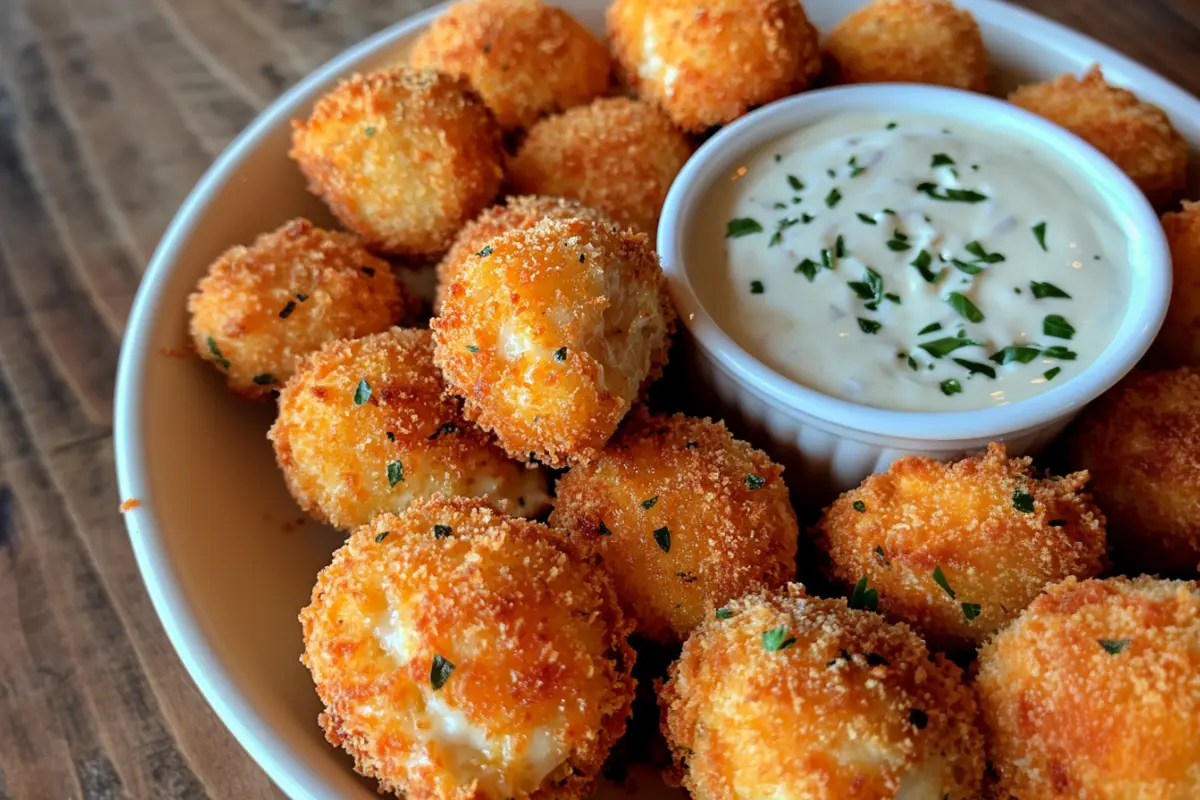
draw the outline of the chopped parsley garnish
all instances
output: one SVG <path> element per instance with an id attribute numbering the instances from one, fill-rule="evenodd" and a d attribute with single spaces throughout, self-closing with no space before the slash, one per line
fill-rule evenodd
<path id="1" fill-rule="evenodd" d="M 756 220 L 752 218 L 736 218 L 731 220 L 727 223 L 726 238 L 736 238 L 748 235 L 759 233 L 763 231 L 762 225 Z"/>
<path id="2" fill-rule="evenodd" d="M 945 337 L 928 342 L 920 343 L 918 346 L 934 358 L 941 358 L 958 349 L 967 346 L 978 345 L 979 343 L 971 339 L 962 337 Z"/>
<path id="3" fill-rule="evenodd" d="M 255 375 L 252 379 L 255 384 L 260 385 L 270 385 L 274 383 L 275 379 L 273 375 L 269 373 L 262 373 L 264 374 Z"/>
<path id="4" fill-rule="evenodd" d="M 566 360 L 567 352 L 567 347 L 562 347 L 553 352 L 553 356 L 554 360 L 558 362 L 563 362 Z"/>
<path id="5" fill-rule="evenodd" d="M 895 129 L 898 125 L 898 123 L 894 121 L 890 121 L 885 127 L 887 130 L 891 130 Z"/>
<path id="6" fill-rule="evenodd" d="M 671 540 L 669 528 L 666 526 L 653 530 L 652 535 L 659 548 L 665 553 L 669 553 L 671 546 Z"/>
<path id="7" fill-rule="evenodd" d="M 914 709 L 910 709 L 909 716 L 909 722 L 919 730 L 923 730 L 928 725 L 928 716 L 926 712 L 920 709 Z"/>
<path id="8" fill-rule="evenodd" d="M 839 234 L 835 241 L 834 254 L 838 259 L 845 257 L 847 252 L 845 248 L 844 237 Z"/>
<path id="9" fill-rule="evenodd" d="M 1055 345 L 1047 348 L 1043 352 L 1044 357 L 1060 360 L 1075 360 L 1078 355 L 1067 347 Z"/>
<path id="10" fill-rule="evenodd" d="M 984 267 L 977 264 L 966 262 L 957 258 L 953 258 L 949 260 L 957 269 L 969 275 L 976 275 L 983 271 Z"/>
<path id="11" fill-rule="evenodd" d="M 967 603 L 963 602 L 961 606 L 964 615 L 967 621 L 972 621 L 979 617 L 981 613 L 981 605 L 974 603 Z"/>
<path id="12" fill-rule="evenodd" d="M 1018 489 L 1013 492 L 1012 503 L 1014 508 L 1024 513 L 1034 513 L 1034 501 L 1033 497 L 1022 489 Z"/>
<path id="13" fill-rule="evenodd" d="M 866 510 L 865 502 L 861 500 L 855 500 L 852 504 L 853 509 L 857 512 L 864 513 Z"/>
<path id="14" fill-rule="evenodd" d="M 367 379 L 361 379 L 356 388 L 353 397 L 353 402 L 355 406 L 360 406 L 366 403 L 371 396 L 372 391 Z"/>
<path id="15" fill-rule="evenodd" d="M 896 304 L 901 304 L 901 299 L 899 295 L 892 293 L 886 293 L 884 296 L 886 300 Z"/>
<path id="16" fill-rule="evenodd" d="M 494 252 L 494 248 L 490 246 L 484 246 L 476 255 L 480 257 L 485 257 L 490 256 Z"/>
<path id="17" fill-rule="evenodd" d="M 848 165 L 851 169 L 849 177 L 854 178 L 863 173 L 867 169 L 859 165 L 857 160 L 857 156 L 852 156 L 849 160 Z"/>
<path id="18" fill-rule="evenodd" d="M 934 580 L 949 596 L 952 600 L 956 598 L 956 592 L 952 589 L 939 565 L 935 567 L 932 572 L 932 576 Z"/>
<path id="19" fill-rule="evenodd" d="M 989 378 L 996 379 L 996 374 L 994 368 L 989 365 L 960 358 L 952 358 L 954 362 L 968 370 L 969 374 L 983 374 Z"/>
<path id="20" fill-rule="evenodd" d="M 877 221 L 872 217 L 862 212 L 858 212 L 856 216 L 861 221 L 866 224 L 871 225 L 878 225 Z"/>
<path id="21" fill-rule="evenodd" d="M 401 461 L 395 461 L 387 464 L 386 471 L 389 487 L 393 487 L 404 480 L 403 467 Z"/>
<path id="22" fill-rule="evenodd" d="M 731 618 L 733 615 L 733 611 L 728 608 L 723 607 L 716 609 L 715 614 L 716 619 L 720 619 L 722 620 Z"/>
<path id="23" fill-rule="evenodd" d="M 642 507 L 647 510 L 651 509 L 658 501 L 658 496 L 654 496 L 645 500 L 641 502 Z"/>
<path id="24" fill-rule="evenodd" d="M 977 241 L 973 241 L 965 244 L 965 249 L 979 262 L 986 264 L 993 264 L 1005 261 L 1005 256 L 997 252 L 990 253 Z"/>
<path id="25" fill-rule="evenodd" d="M 762 488 L 765 484 L 765 479 L 756 475 L 748 473 L 744 478 L 746 486 L 751 490 L 757 490 Z"/>
<path id="26" fill-rule="evenodd" d="M 795 267 L 795 272 L 803 274 L 810 282 L 814 280 L 821 267 L 818 263 L 809 258 L 806 258 Z"/>
<path id="27" fill-rule="evenodd" d="M 460 429 L 456 423 L 452 422 L 448 422 L 443 424 L 432 434 L 427 437 L 428 440 L 435 440 L 445 434 L 457 433 Z"/>
<path id="28" fill-rule="evenodd" d="M 960 382 L 955 379 L 948 379 L 941 382 L 940 387 L 943 394 L 949 396 L 963 392 Z"/>
<path id="29" fill-rule="evenodd" d="M 374 541 L 377 543 L 382 543 L 385 538 L 389 535 L 390 531 L 383 531 L 375 537 Z"/>
<path id="30" fill-rule="evenodd" d="M 938 322 L 935 322 L 928 325 L 921 329 L 918 333 L 919 336 L 938 331 L 942 329 L 942 325 Z"/>
<path id="31" fill-rule="evenodd" d="M 903 252 L 911 249 L 911 245 L 906 241 L 907 237 L 898 232 L 893 233 L 893 238 L 887 241 L 887 247 L 894 252 Z"/>
<path id="32" fill-rule="evenodd" d="M 923 182 L 916 187 L 917 191 L 922 192 L 934 200 L 953 202 L 978 203 L 988 199 L 987 195 L 971 190 L 952 188 L 947 188 L 940 194 L 936 183 Z"/>
<path id="33" fill-rule="evenodd" d="M 989 356 L 990 360 L 998 364 L 1003 365 L 1015 362 L 1024 364 L 1029 363 L 1035 359 L 1040 351 L 1038 347 L 1027 345 L 1011 345 L 1005 347 Z"/>
<path id="34" fill-rule="evenodd" d="M 793 218 L 785 218 L 779 221 L 777 229 L 770 239 L 768 246 L 774 246 L 782 243 L 782 232 L 787 229 L 799 223 L 799 219 Z"/>
<path id="35" fill-rule="evenodd" d="M 796 643 L 796 638 L 788 636 L 788 629 L 786 625 L 766 631 L 762 634 L 762 642 L 764 649 L 770 652 L 774 652 L 786 649 Z"/>
<path id="36" fill-rule="evenodd" d="M 433 532 L 436 539 L 443 539 L 452 536 L 453 532 L 452 527 L 444 524 L 435 524 L 433 527 Z"/>
<path id="37" fill-rule="evenodd" d="M 873 588 L 868 588 L 868 579 L 865 575 L 859 579 L 854 588 L 849 599 L 848 604 L 849 608 L 876 611 L 878 608 L 878 591 Z"/>
<path id="38" fill-rule="evenodd" d="M 883 280 L 879 273 L 871 267 L 867 267 L 862 281 L 854 281 L 847 284 L 860 299 L 877 303 L 883 298 Z"/>
<path id="39" fill-rule="evenodd" d="M 603 536 L 610 536 L 611 532 L 606 525 L 603 520 L 598 521 L 597 534 Z"/>
<path id="40" fill-rule="evenodd" d="M 1030 286 L 1031 291 L 1035 299 L 1054 298 L 1072 299 L 1069 294 L 1052 283 L 1044 282 L 1031 281 Z"/>
<path id="41" fill-rule="evenodd" d="M 430 683 L 434 691 L 440 690 L 445 684 L 455 669 L 455 665 L 451 662 L 440 655 L 434 653 L 430 675 Z"/>
<path id="42" fill-rule="evenodd" d="M 829 208 L 833 208 L 839 203 L 842 198 L 840 191 L 836 188 L 831 189 L 825 199 L 825 203 Z"/>
<path id="43" fill-rule="evenodd" d="M 1049 370 L 1043 373 L 1043 377 L 1048 381 L 1053 380 L 1061 371 L 1061 367 L 1054 367 Z"/>
<path id="44" fill-rule="evenodd" d="M 480 348 L 476 345 L 470 344 L 466 346 L 467 351 L 473 353 L 477 353 Z"/>
<path id="45" fill-rule="evenodd" d="M 1072 339 L 1076 331 L 1072 325 L 1062 315 L 1047 315 L 1043 321 L 1043 331 L 1045 335 L 1068 340 Z"/>
<path id="46" fill-rule="evenodd" d="M 1107 652 L 1111 655 L 1115 655 L 1121 653 L 1129 644 L 1131 640 L 1102 640 L 1097 640 L 1099 645 Z"/>
<path id="47" fill-rule="evenodd" d="M 1032 231 L 1041 248 L 1045 252 L 1049 252 L 1045 242 L 1045 238 L 1047 223 L 1043 221 L 1032 226 Z"/>
<path id="48" fill-rule="evenodd" d="M 376 128 L 373 126 L 366 126 L 364 130 L 364 135 L 368 138 L 373 137 L 376 132 Z"/>
<path id="49" fill-rule="evenodd" d="M 214 356 L 216 360 L 224 369 L 228 370 L 231 365 L 230 361 L 224 357 L 215 341 L 213 337 L 209 336 L 207 339 L 207 343 L 210 353 Z"/>
<path id="50" fill-rule="evenodd" d="M 801 191 L 805 188 L 805 184 L 797 177 L 789 174 L 787 177 L 787 181 L 790 187 L 795 191 Z"/>
<path id="51" fill-rule="evenodd" d="M 763 282 L 758 280 L 754 280 L 750 282 L 750 294 L 762 294 L 766 291 Z"/>
<path id="52" fill-rule="evenodd" d="M 296 306 L 295 301 L 288 301 L 278 314 L 281 319 L 286 319 L 294 310 Z"/>
<path id="53" fill-rule="evenodd" d="M 881 546 L 876 546 L 875 551 L 874 551 L 877 558 L 885 567 L 890 567 L 890 562 Z"/>
<path id="54" fill-rule="evenodd" d="M 826 171 L 828 177 L 832 178 L 836 177 L 836 172 L 833 168 L 828 168 Z"/>
<path id="55" fill-rule="evenodd" d="M 945 153 L 937 153 L 932 156 L 931 164 L 931 168 L 936 168 L 942 166 L 955 166 L 955 161 Z"/>
<path id="56" fill-rule="evenodd" d="M 964 295 L 956 291 L 948 294 L 947 301 L 950 306 L 962 316 L 969 321 L 974 323 L 978 323 L 984 321 L 984 315 L 974 303 Z"/>
<path id="57" fill-rule="evenodd" d="M 910 354 L 907 358 L 907 363 L 909 367 L 912 371 L 918 371 L 918 362 Z"/>
<path id="58" fill-rule="evenodd" d="M 780 202 L 776 202 L 773 204 L 773 208 L 778 210 L 785 209 L 788 207 L 786 203 Z"/>
<path id="59" fill-rule="evenodd" d="M 299 292 L 295 295 L 298 301 L 303 302 L 308 301 L 309 297 L 306 293 Z"/>
<path id="60" fill-rule="evenodd" d="M 930 268 L 932 263 L 932 258 L 930 254 L 927 250 L 922 249 L 909 265 L 917 269 L 925 281 L 931 283 L 935 283 L 940 276 L 940 272 L 935 272 Z"/>
<path id="61" fill-rule="evenodd" d="M 823 248 L 820 254 L 822 265 L 825 269 L 833 270 L 834 268 L 833 251 L 827 248 Z"/>
<path id="62" fill-rule="evenodd" d="M 861 331 L 867 334 L 876 334 L 882 327 L 882 323 L 861 317 L 857 318 L 858 325 Z"/>
<path id="63" fill-rule="evenodd" d="M 782 155 L 777 153 L 773 156 L 775 162 L 778 163 L 782 161 Z"/>
<path id="64" fill-rule="evenodd" d="M 812 222 L 815 218 L 815 216 L 807 213 L 802 213 L 801 218 L 802 223 L 807 224 Z"/>

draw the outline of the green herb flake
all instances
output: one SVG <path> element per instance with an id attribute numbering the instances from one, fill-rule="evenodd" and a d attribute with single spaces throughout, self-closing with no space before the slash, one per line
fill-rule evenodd
<path id="1" fill-rule="evenodd" d="M 814 280 L 821 267 L 818 263 L 808 258 L 806 258 L 796 266 L 794 271 L 804 275 L 810 282 Z"/>
<path id="2" fill-rule="evenodd" d="M 965 244 L 965 249 L 979 262 L 986 264 L 992 264 L 1004 262 L 1006 259 L 1003 254 L 996 252 L 988 252 L 979 241 L 973 241 Z"/>
<path id="3" fill-rule="evenodd" d="M 1016 363 L 1027 364 L 1034 360 L 1040 352 L 1039 347 L 1028 345 L 1011 345 L 1005 347 L 989 356 L 990 360 L 998 364 L 1003 365 L 1016 362 Z"/>
<path id="4" fill-rule="evenodd" d="M 916 187 L 917 191 L 925 194 L 935 200 L 951 202 L 977 203 L 987 200 L 988 196 L 976 191 L 952 188 L 946 188 L 942 193 L 937 192 L 939 188 L 935 183 L 923 182 Z"/>
<path id="5" fill-rule="evenodd" d="M 776 153 L 773 157 L 775 162 L 778 163 L 782 161 L 783 156 L 780 154 Z"/>
<path id="6" fill-rule="evenodd" d="M 731 220 L 727 223 L 726 238 L 737 238 L 749 235 L 763 232 L 763 227 L 758 221 L 752 218 L 736 218 Z"/>
<path id="7" fill-rule="evenodd" d="M 958 349 L 967 346 L 978 345 L 978 342 L 968 338 L 960 337 L 945 337 L 928 342 L 920 343 L 918 346 L 934 358 L 941 358 Z"/>
<path id="8" fill-rule="evenodd" d="M 1030 288 L 1035 299 L 1055 298 L 1072 299 L 1069 294 L 1052 283 L 1046 282 L 1030 281 Z"/>
<path id="9" fill-rule="evenodd" d="M 278 314 L 281 319 L 285 319 L 290 316 L 296 307 L 295 301 L 288 301 Z"/>
<path id="10" fill-rule="evenodd" d="M 475 353 L 479 352 L 479 346 L 472 344 L 465 346 L 469 353 Z"/>
<path id="11" fill-rule="evenodd" d="M 834 208 L 839 203 L 842 198 L 842 195 L 836 187 L 831 189 L 825 199 L 825 204 L 830 208 Z"/>
<path id="12" fill-rule="evenodd" d="M 815 216 L 807 213 L 802 213 L 801 220 L 803 224 L 808 224 L 812 222 L 815 218 Z"/>
<path id="13" fill-rule="evenodd" d="M 992 379 L 996 379 L 996 374 L 994 368 L 989 365 L 960 358 L 952 358 L 953 361 L 960 366 L 968 370 L 969 374 L 982 374 Z"/>
<path id="14" fill-rule="evenodd" d="M 1014 508 L 1024 513 L 1033 513 L 1035 508 L 1033 497 L 1022 489 L 1018 489 L 1013 492 L 1012 503 Z"/>
<path id="15" fill-rule="evenodd" d="M 1043 221 L 1032 226 L 1032 231 L 1039 245 L 1044 252 L 1049 252 L 1045 240 L 1047 223 Z"/>
<path id="16" fill-rule="evenodd" d="M 716 609 L 715 614 L 716 619 L 723 620 L 731 618 L 733 615 L 733 610 L 723 607 Z"/>
<path id="17" fill-rule="evenodd" d="M 758 280 L 754 280 L 750 282 L 750 294 L 762 294 L 766 291 L 763 282 Z"/>
<path id="18" fill-rule="evenodd" d="M 671 546 L 671 540 L 669 528 L 666 526 L 653 530 L 652 535 L 657 545 L 665 553 L 669 553 Z"/>
<path id="19" fill-rule="evenodd" d="M 228 370 L 231 365 L 230 361 L 224 357 L 213 337 L 209 336 L 207 339 L 208 348 L 210 352 L 216 360 L 224 369 Z"/>
<path id="20" fill-rule="evenodd" d="M 964 616 L 967 621 L 972 621 L 979 617 L 981 613 L 981 605 L 974 603 L 967 603 L 963 602 L 961 606 Z"/>
<path id="21" fill-rule="evenodd" d="M 898 126 L 898 122 L 892 121 L 885 126 L 886 130 L 892 130 Z"/>
<path id="22" fill-rule="evenodd" d="M 956 593 L 949 584 L 939 564 L 932 572 L 932 576 L 934 580 L 949 596 L 952 600 L 956 598 Z"/>
<path id="23" fill-rule="evenodd" d="M 1049 358 L 1066 361 L 1070 360 L 1074 360 L 1078 357 L 1075 352 L 1063 346 L 1056 345 L 1047 348 L 1043 350 L 1043 356 Z"/>
<path id="24" fill-rule="evenodd" d="M 866 224 L 874 226 L 878 224 L 876 220 L 872 217 L 862 212 L 858 212 L 856 216 L 861 221 Z"/>
<path id="25" fill-rule="evenodd" d="M 955 166 L 956 162 L 951 157 L 944 153 L 937 153 L 932 156 L 931 163 L 931 168 L 935 168 L 943 166 Z"/>
<path id="26" fill-rule="evenodd" d="M 641 504 L 644 510 L 648 510 L 652 508 L 658 501 L 658 496 L 654 496 L 645 500 Z"/>
<path id="27" fill-rule="evenodd" d="M 485 257 L 490 256 L 494 252 L 494 248 L 490 246 L 484 246 L 476 255 L 480 257 Z"/>
<path id="28" fill-rule="evenodd" d="M 857 512 L 862 513 L 866 512 L 866 507 L 864 501 L 860 500 L 855 500 L 852 504 L 853 509 Z"/>
<path id="29" fill-rule="evenodd" d="M 444 524 L 435 524 L 433 527 L 433 532 L 436 539 L 442 539 L 447 538 L 453 535 L 453 531 L 452 527 Z"/>
<path id="30" fill-rule="evenodd" d="M 787 177 L 787 181 L 790 187 L 795 191 L 801 191 L 805 189 L 805 184 L 797 177 L 789 174 Z"/>
<path id="31" fill-rule="evenodd" d="M 894 252 L 903 252 L 911 249 L 911 245 L 906 242 L 905 240 L 895 236 L 895 233 L 893 238 L 887 241 L 887 247 Z"/>
<path id="32" fill-rule="evenodd" d="M 848 603 L 849 608 L 862 610 L 877 611 L 878 607 L 878 591 L 873 588 L 868 588 L 868 577 L 865 575 L 859 579 L 851 593 Z"/>
<path id="33" fill-rule="evenodd" d="M 782 210 L 788 207 L 786 203 L 776 201 L 773 205 L 773 208 L 777 210 Z"/>
<path id="34" fill-rule="evenodd" d="M 1102 639 L 1097 642 L 1105 651 L 1111 655 L 1116 655 L 1120 653 L 1129 645 L 1131 640 L 1126 639 L 1122 640 L 1108 640 Z"/>
<path id="35" fill-rule="evenodd" d="M 985 317 L 976 305 L 969 298 L 957 291 L 948 293 L 947 300 L 948 304 L 964 318 L 973 323 L 978 323 L 983 321 Z"/>
<path id="36" fill-rule="evenodd" d="M 1043 377 L 1048 381 L 1053 380 L 1061 371 L 1061 367 L 1054 367 L 1043 373 Z"/>
<path id="37" fill-rule="evenodd" d="M 918 363 L 911 355 L 907 357 L 907 363 L 911 371 L 918 371 Z"/>
<path id="38" fill-rule="evenodd" d="M 832 251 L 827 248 L 823 248 L 820 254 L 822 265 L 825 269 L 834 270 L 834 263 Z"/>
<path id="39" fill-rule="evenodd" d="M 438 654 L 434 654 L 430 674 L 430 683 L 434 691 L 440 690 L 445 684 L 455 669 L 455 665 L 451 662 Z"/>
<path id="40" fill-rule="evenodd" d="M 565 362 L 567 355 L 567 347 L 562 347 L 553 352 L 553 356 L 554 360 L 558 362 Z"/>
<path id="41" fill-rule="evenodd" d="M 918 333 L 919 336 L 938 331 L 942 329 L 942 325 L 938 322 L 935 322 L 928 325 L 921 329 Z"/>
<path id="42" fill-rule="evenodd" d="M 364 135 L 368 138 L 373 137 L 376 132 L 376 128 L 373 126 L 366 126 L 364 130 Z"/>
<path id="43" fill-rule="evenodd" d="M 882 328 L 882 323 L 872 320 L 860 317 L 857 320 L 860 330 L 864 333 L 874 335 Z"/>
<path id="44" fill-rule="evenodd" d="M 788 636 L 788 627 L 785 625 L 767 631 L 762 634 L 762 642 L 764 649 L 770 652 L 780 651 L 792 646 L 796 643 L 796 638 Z"/>
<path id="45" fill-rule="evenodd" d="M 390 531 L 383 531 L 377 535 L 374 539 L 375 543 L 382 543 L 386 537 L 390 534 Z"/>
<path id="46" fill-rule="evenodd" d="M 886 567 L 890 567 L 890 562 L 882 546 L 878 545 L 874 551 L 877 559 Z"/>
<path id="47" fill-rule="evenodd" d="M 844 238 L 842 235 L 838 235 L 835 241 L 834 254 L 837 258 L 843 258 L 847 253 L 844 242 Z"/>
<path id="48" fill-rule="evenodd" d="M 273 375 L 269 373 L 262 373 L 264 374 L 255 375 L 252 379 L 256 385 L 270 385 L 274 383 L 275 379 Z"/>
<path id="49" fill-rule="evenodd" d="M 763 488 L 765 485 L 765 479 L 759 476 L 752 474 L 747 474 L 744 479 L 746 486 L 751 490 L 757 490 Z"/>
<path id="50" fill-rule="evenodd" d="M 403 465 L 400 461 L 389 462 L 386 468 L 386 471 L 389 487 L 393 487 L 398 483 L 404 481 Z"/>
<path id="51" fill-rule="evenodd" d="M 1047 315 L 1043 321 L 1043 333 L 1047 336 L 1068 340 L 1072 339 L 1076 331 L 1066 318 L 1060 315 Z"/>
<path id="52" fill-rule="evenodd" d="M 368 402 L 372 393 L 371 387 L 366 379 L 362 379 L 358 384 L 353 395 L 353 403 L 357 406 L 361 406 Z"/>
<path id="53" fill-rule="evenodd" d="M 935 272 L 931 269 L 932 257 L 927 250 L 921 249 L 910 265 L 918 270 L 924 280 L 930 283 L 935 283 L 939 277 L 939 273 Z"/>

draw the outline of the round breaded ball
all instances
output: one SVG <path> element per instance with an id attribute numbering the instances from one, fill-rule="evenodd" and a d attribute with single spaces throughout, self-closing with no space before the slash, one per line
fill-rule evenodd
<path id="1" fill-rule="evenodd" d="M 980 651 L 975 683 L 989 759 L 998 780 L 996 797 L 1047 800 L 1066 798 L 1103 798 L 1107 800 L 1186 800 L 1200 796 L 1200 606 L 1200 586 L 1193 582 L 1142 579 L 1068 580 L 1052 587 Z"/>
<path id="2" fill-rule="evenodd" d="M 822 69 L 817 32 L 808 19 L 800 0 L 616 0 L 606 13 L 609 38 L 622 80 L 642 98 L 660 105 L 680 128 L 695 134 L 732 121 L 753 108 L 809 88 Z"/>
<path id="3" fill-rule="evenodd" d="M 644 235 L 615 231 L 610 225 L 582 219 L 545 219 L 528 229 L 511 231 L 493 240 L 477 254 L 467 258 L 445 296 L 440 315 L 433 320 L 436 359 L 450 389 L 464 398 L 465 417 L 494 432 L 510 456 L 558 467 L 594 460 L 645 385 L 660 375 L 666 360 L 674 318 L 657 258 Z"/>
<path id="4" fill-rule="evenodd" d="M 533 126 L 509 165 L 507 179 L 516 191 L 573 198 L 602 211 L 620 223 L 654 237 L 659 215 L 671 184 L 691 153 L 691 145 L 661 109 L 648 103 L 626 98 L 606 98 L 546 119 Z"/>
<path id="5" fill-rule="evenodd" d="M 537 0 L 463 0 L 450 5 L 416 42 L 410 55 L 412 67 L 430 68 L 466 79 L 481 96 L 505 131 L 528 128 L 542 116 L 587 103 L 609 91 L 612 77 L 612 62 L 605 46 L 567 12 Z"/>
<path id="6" fill-rule="evenodd" d="M 362 236 L 373 249 L 402 256 L 429 256 L 445 251 L 459 228 L 495 199 L 504 171 L 500 129 L 480 99 L 461 80 L 434 72 L 401 68 L 351 77 L 319 100 L 306 122 L 294 121 L 291 157 L 297 162 L 314 193 L 323 199 L 346 227 Z"/>
<path id="7" fill-rule="evenodd" d="M 668 781 L 685 786 L 695 800 L 742 800 L 747 797 L 780 800 L 932 800 L 976 800 L 984 767 L 981 736 L 975 725 L 976 704 L 957 667 L 940 655 L 930 654 L 919 637 L 904 625 L 892 625 L 876 614 L 847 608 L 845 601 L 808 597 L 794 584 L 783 592 L 747 596 L 726 606 L 721 616 L 707 619 L 689 638 L 660 692 L 664 732 L 677 765 Z"/>
<path id="8" fill-rule="evenodd" d="M 680 415 L 651 415 L 636 410 L 593 463 L 575 467 L 559 480 L 550 524 L 566 530 L 587 549 L 601 555 L 613 575 L 625 613 L 635 618 L 639 634 L 663 642 L 679 641 L 724 602 L 755 590 L 775 588 L 794 578 L 798 525 L 782 476 L 783 468 L 746 442 L 735 439 L 722 423 Z"/>
<path id="9" fill-rule="evenodd" d="M 490 207 L 462 228 L 457 235 L 452 246 L 437 266 L 437 294 L 434 313 L 439 312 L 446 293 L 456 278 L 461 264 L 469 257 L 478 253 L 494 238 L 509 231 L 529 228 L 543 219 L 583 219 L 615 226 L 616 223 L 600 212 L 576 201 L 563 198 L 540 196 L 516 196 L 507 198 L 504 204 Z"/>
<path id="10" fill-rule="evenodd" d="M 1166 367 L 1183 366 L 1200 366 L 1200 203 L 1184 201 L 1181 211 L 1164 214 L 1162 218 L 1163 229 L 1170 247 L 1173 271 L 1173 283 L 1169 309 L 1162 328 L 1154 342 L 1151 358 L 1155 364 Z"/>
<path id="11" fill-rule="evenodd" d="M 634 694 L 633 653 L 624 639 L 628 629 L 604 569 L 580 556 L 571 543 L 537 523 L 506 517 L 479 500 L 434 498 L 415 501 L 402 515 L 383 514 L 355 532 L 318 577 L 310 605 L 300 613 L 305 645 L 303 658 L 325 708 L 319 719 L 329 741 L 351 753 L 358 772 L 379 781 L 380 788 L 413 800 L 574 800 L 586 796 L 613 742 L 622 734 Z"/>
<path id="12" fill-rule="evenodd" d="M 938 85 L 978 92 L 986 92 L 989 60 L 979 27 L 971 14 L 948 0 L 876 0 L 841 20 L 828 37 L 824 45 L 833 79 L 836 83 L 874 83 L 907 82 Z"/>
<path id="13" fill-rule="evenodd" d="M 446 395 L 441 375 L 433 362 L 432 334 L 427 330 L 395 329 L 372 336 L 335 342 L 303 360 L 297 374 L 280 394 L 278 417 L 268 434 L 289 488 L 299 505 L 319 520 L 347 530 L 368 523 L 378 512 L 401 512 L 415 499 L 434 495 L 484 497 L 501 511 L 516 516 L 536 516 L 546 509 L 549 501 L 545 473 L 510 460 L 493 442 L 493 438 L 462 417 L 457 399 Z"/>
<path id="14" fill-rule="evenodd" d="M 908 623 L 938 649 L 973 648 L 992 632 L 1016 616 L 1049 584 L 1069 576 L 1094 577 L 1106 567 L 1105 518 L 1083 490 L 1088 477 L 1086 471 L 1059 478 L 1036 478 L 1029 458 L 1007 458 L 1003 444 L 990 444 L 987 453 L 949 464 L 914 455 L 895 461 L 885 473 L 868 477 L 859 487 L 840 496 L 824 514 L 815 529 L 820 545 L 828 551 L 833 575 L 861 600 L 874 590 L 879 610 L 891 619 Z"/>
<path id="15" fill-rule="evenodd" d="M 226 375 L 228 385 L 236 394 L 252 399 L 263 398 L 282 387 L 295 371 L 295 360 L 338 338 L 350 338 L 386 330 L 398 322 L 412 301 L 399 286 L 388 263 L 371 255 L 354 235 L 315 228 L 309 221 L 297 218 L 270 233 L 259 236 L 251 247 L 233 246 L 214 261 L 189 298 L 190 333 L 196 352 Z"/>
<path id="16" fill-rule="evenodd" d="M 1102 152 L 1130 177 L 1156 206 L 1166 206 L 1187 184 L 1188 145 L 1161 108 L 1139 99 L 1133 92 L 1107 84 L 1099 66 L 1095 65 L 1079 80 L 1069 73 L 1048 82 L 1019 88 L 1008 97 L 1010 101 L 1069 130 Z"/>
<path id="17" fill-rule="evenodd" d="M 1073 465 L 1090 471 L 1092 492 L 1108 519 L 1108 535 L 1117 565 L 1126 570 L 1200 572 L 1200 416 L 1200 372 L 1190 367 L 1167 371 L 1134 373 L 1088 408 L 1072 433 L 1069 448 Z"/>

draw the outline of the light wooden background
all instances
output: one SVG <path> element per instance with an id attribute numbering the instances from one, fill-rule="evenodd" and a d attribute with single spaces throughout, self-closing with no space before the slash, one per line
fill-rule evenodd
<path id="1" fill-rule="evenodd" d="M 344 47 L 430 3 L 426 0 L 0 0 L 0 798 L 254 798 L 280 795 L 210 712 L 167 643 L 138 577 L 118 509 L 111 434 L 114 373 L 122 331 L 142 271 L 173 212 L 209 163 L 271 98 Z M 1109 43 L 1200 95 L 1200 0 L 1022 0 L 1024 4 Z"/>

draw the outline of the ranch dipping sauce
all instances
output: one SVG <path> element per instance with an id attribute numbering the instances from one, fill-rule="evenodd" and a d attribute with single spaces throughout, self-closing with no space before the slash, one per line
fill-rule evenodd
<path id="1" fill-rule="evenodd" d="M 964 411 L 1008 404 L 1041 393 L 1080 374 L 1108 347 L 1125 313 L 1128 284 L 1126 239 L 1084 178 L 1036 143 L 960 121 L 923 115 L 847 113 L 807 126 L 749 155 L 731 177 L 711 187 L 691 247 L 702 301 L 720 326 L 748 352 L 791 379 L 826 394 L 868 406 L 908 411 Z"/>

